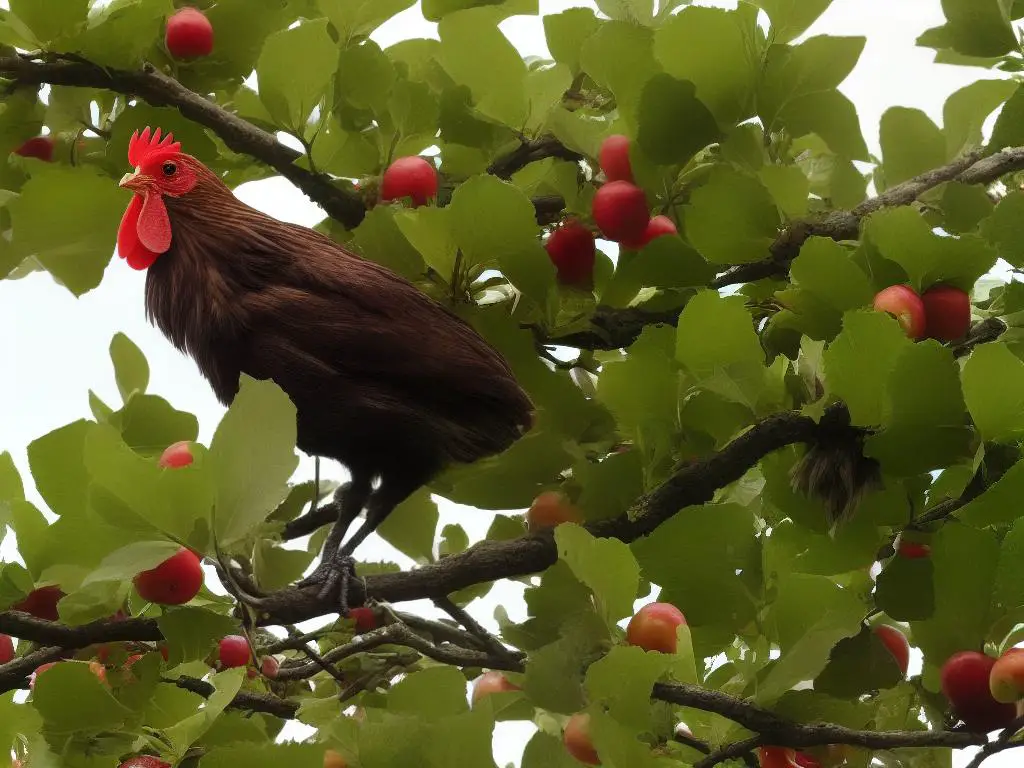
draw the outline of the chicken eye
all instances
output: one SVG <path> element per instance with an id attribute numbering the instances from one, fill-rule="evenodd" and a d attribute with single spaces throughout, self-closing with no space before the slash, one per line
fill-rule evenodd
<path id="1" fill-rule="evenodd" d="M 172 162 L 165 162 L 162 167 L 163 174 L 168 177 L 173 176 L 176 171 L 176 165 Z"/>

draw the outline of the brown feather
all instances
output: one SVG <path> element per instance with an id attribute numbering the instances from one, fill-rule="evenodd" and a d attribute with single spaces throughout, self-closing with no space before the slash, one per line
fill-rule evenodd
<path id="1" fill-rule="evenodd" d="M 171 248 L 149 268 L 146 285 L 147 314 L 178 349 L 192 356 L 222 403 L 228 404 L 237 392 L 239 373 L 275 381 L 292 399 L 298 411 L 298 447 L 311 454 L 338 459 L 357 477 L 379 477 L 402 499 L 452 462 L 470 462 L 505 450 L 532 425 L 532 406 L 503 357 L 462 319 L 386 268 L 360 257 L 312 229 L 278 221 L 242 203 L 212 172 L 186 155 L 201 179 L 196 187 L 182 197 L 165 197 L 173 234 Z"/>

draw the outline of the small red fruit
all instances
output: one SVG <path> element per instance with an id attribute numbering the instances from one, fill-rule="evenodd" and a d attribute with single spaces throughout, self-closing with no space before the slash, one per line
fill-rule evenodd
<path id="1" fill-rule="evenodd" d="M 203 585 L 203 573 L 199 559 L 190 549 L 182 548 L 174 555 L 152 569 L 141 572 L 134 579 L 134 585 L 140 596 L 151 602 L 164 605 L 180 605 L 188 602 L 197 595 Z"/>
<path id="2" fill-rule="evenodd" d="M 814 757 L 803 752 L 797 752 L 795 754 L 793 760 L 798 767 L 802 768 L 822 768 L 821 763 Z"/>
<path id="3" fill-rule="evenodd" d="M 674 235 L 679 234 L 674 222 L 668 217 L 664 215 L 659 215 L 650 219 L 644 232 L 639 240 L 635 242 L 623 242 L 622 245 L 633 250 L 639 250 L 656 238 L 666 235 Z"/>
<path id="4" fill-rule="evenodd" d="M 989 674 L 989 683 L 990 691 L 995 700 L 1002 703 L 1013 703 L 1024 696 L 1024 648 L 1013 647 L 1007 650 L 995 662 Z"/>
<path id="5" fill-rule="evenodd" d="M 884 311 L 894 316 L 908 337 L 916 340 L 925 337 L 926 319 L 924 304 L 920 296 L 911 288 L 905 285 L 894 285 L 879 291 L 874 300 L 874 309 Z"/>
<path id="6" fill-rule="evenodd" d="M 929 337 L 946 342 L 956 341 L 966 336 L 971 324 L 971 310 L 970 299 L 967 293 L 956 287 L 944 285 L 937 285 L 927 290 L 921 297 L 926 315 L 926 332 Z"/>
<path id="7" fill-rule="evenodd" d="M 916 559 L 928 557 L 930 553 L 930 547 L 924 543 L 905 541 L 901 541 L 897 550 L 900 556 L 909 559 Z"/>
<path id="8" fill-rule="evenodd" d="M 209 56 L 213 49 L 214 33 L 212 25 L 206 16 L 197 9 L 186 6 L 168 18 L 166 26 L 165 43 L 170 54 L 177 59 L 183 59 Z"/>
<path id="9" fill-rule="evenodd" d="M 629 154 L 630 138 L 620 134 L 615 134 L 608 137 L 603 141 L 599 151 L 599 163 L 608 181 L 615 181 L 619 180 L 632 182 L 633 178 Z"/>
<path id="10" fill-rule="evenodd" d="M 941 686 L 944 694 L 950 702 L 954 711 L 971 731 L 987 733 L 1008 726 L 1016 717 L 1016 707 L 1012 704 L 998 702 L 992 695 L 990 688 L 990 674 L 996 659 L 975 651 L 962 651 L 951 656 L 944 664 L 941 671 Z"/>
<path id="11" fill-rule="evenodd" d="M 230 635 L 223 638 L 219 643 L 218 656 L 221 665 L 226 668 L 241 667 L 247 665 L 251 658 L 251 654 L 248 642 L 244 636 L 238 635 Z"/>
<path id="12" fill-rule="evenodd" d="M 14 151 L 14 153 L 24 157 L 35 158 L 48 162 L 52 162 L 54 150 L 54 141 L 52 137 L 46 136 L 37 136 L 29 139 Z"/>
<path id="13" fill-rule="evenodd" d="M 905 635 L 896 628 L 886 625 L 878 625 L 873 628 L 875 633 L 896 660 L 902 675 L 906 675 L 909 663 L 909 656 L 910 650 L 909 643 Z"/>
<path id="14" fill-rule="evenodd" d="M 570 755 L 580 762 L 590 765 L 599 765 L 600 761 L 589 732 L 590 720 L 590 715 L 585 713 L 576 713 L 570 717 L 564 729 L 563 740 L 565 746 Z"/>
<path id="15" fill-rule="evenodd" d="M 638 646 L 649 651 L 657 651 L 665 653 L 675 653 L 678 645 L 676 628 L 686 623 L 684 615 L 677 607 L 669 603 L 655 602 L 643 606 L 629 621 L 626 631 L 627 644 Z"/>
<path id="16" fill-rule="evenodd" d="M 158 461 L 159 466 L 166 468 L 181 468 L 192 464 L 194 459 L 191 449 L 191 441 L 179 441 L 167 447 L 163 452 Z"/>
<path id="17" fill-rule="evenodd" d="M 761 768 L 796 768 L 796 751 L 790 748 L 772 746 L 758 747 L 758 757 Z"/>
<path id="18" fill-rule="evenodd" d="M 483 698 L 494 693 L 521 690 L 521 688 L 510 681 L 500 672 L 492 670 L 484 673 L 474 681 L 471 696 L 471 701 L 473 705 Z"/>
<path id="19" fill-rule="evenodd" d="M 553 231 L 544 245 L 556 270 L 558 280 L 564 284 L 575 285 L 589 283 L 592 279 L 596 255 L 595 240 L 593 234 L 578 221 L 571 219 Z"/>
<path id="20" fill-rule="evenodd" d="M 348 768 L 347 762 L 340 753 L 332 749 L 327 749 L 324 754 L 323 761 L 323 768 Z"/>
<path id="21" fill-rule="evenodd" d="M 350 609 L 349 614 L 349 618 L 354 620 L 355 624 L 355 630 L 357 634 L 370 631 L 378 627 L 376 616 L 371 608 L 364 606 Z"/>
<path id="22" fill-rule="evenodd" d="M 583 517 L 579 509 L 570 503 L 562 493 L 555 491 L 546 491 L 537 496 L 532 503 L 526 514 L 526 524 L 529 531 L 534 532 L 547 528 L 551 528 L 566 522 L 583 523 Z"/>
<path id="23" fill-rule="evenodd" d="M 592 204 L 592 214 L 595 222 L 606 237 L 616 242 L 636 242 L 641 238 L 647 227 L 650 217 L 645 195 L 642 189 L 627 181 L 612 181 L 601 186 L 595 194 Z"/>
<path id="24" fill-rule="evenodd" d="M 4 634 L 0 634 L 0 664 L 5 664 L 9 662 L 14 658 L 15 652 L 13 640 L 10 636 Z"/>
<path id="25" fill-rule="evenodd" d="M 59 587 L 54 585 L 35 589 L 22 601 L 13 605 L 12 609 L 28 613 L 38 618 L 56 622 L 59 618 L 57 603 L 66 595 Z"/>
<path id="26" fill-rule="evenodd" d="M 272 679 L 276 679 L 280 666 L 280 661 L 275 656 L 270 655 L 264 656 L 261 662 L 261 673 L 266 677 Z"/>
<path id="27" fill-rule="evenodd" d="M 119 768 L 170 768 L 170 764 L 154 756 L 148 755 L 140 755 L 129 759 L 120 764 Z"/>
<path id="28" fill-rule="evenodd" d="M 411 198 L 415 206 L 423 205 L 436 195 L 438 187 L 438 177 L 434 164 L 420 156 L 407 156 L 395 160 L 383 173 L 380 189 L 381 200 L 389 201 L 407 197 Z"/>

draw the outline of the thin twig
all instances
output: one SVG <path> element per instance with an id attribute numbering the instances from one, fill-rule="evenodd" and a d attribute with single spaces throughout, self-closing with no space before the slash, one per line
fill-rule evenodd
<path id="1" fill-rule="evenodd" d="M 524 654 L 509 649 L 496 637 L 489 632 L 466 611 L 457 605 L 446 595 L 433 598 L 435 605 L 447 613 L 456 621 L 463 625 L 474 636 L 480 639 L 485 645 L 488 651 L 512 664 L 521 664 L 524 658 Z"/>

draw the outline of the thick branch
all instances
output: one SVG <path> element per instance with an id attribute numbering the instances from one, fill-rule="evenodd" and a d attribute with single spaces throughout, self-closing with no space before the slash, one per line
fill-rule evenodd
<path id="1" fill-rule="evenodd" d="M 284 719 L 291 719 L 295 717 L 300 704 L 268 694 L 251 693 L 242 691 L 238 693 L 228 705 L 228 708 L 266 713 Z M 184 676 L 174 680 L 165 679 L 164 682 L 172 682 L 178 687 L 204 697 L 209 698 L 216 690 L 213 685 L 202 680 Z"/>
<path id="2" fill-rule="evenodd" d="M 525 141 L 513 151 L 495 160 L 487 169 L 489 173 L 504 179 L 509 179 L 515 173 L 530 163 L 550 157 L 573 161 L 583 159 L 580 154 L 565 147 L 562 143 L 552 136 L 545 136 L 533 140 Z"/>
<path id="3" fill-rule="evenodd" d="M 647 534 L 685 507 L 709 502 L 716 490 L 738 479 L 763 456 L 786 445 L 811 440 L 817 427 L 813 420 L 794 412 L 772 415 L 756 424 L 717 453 L 680 470 L 662 485 L 638 500 L 628 514 L 587 526 L 595 535 L 629 542 Z M 451 593 L 475 584 L 541 572 L 555 562 L 557 555 L 551 532 L 540 532 L 509 541 L 483 541 L 463 552 L 409 572 L 370 575 L 365 579 L 366 595 L 360 595 L 359 583 L 351 585 L 353 604 L 365 598 L 397 602 Z M 328 613 L 336 609 L 331 596 L 324 600 L 317 598 L 318 587 L 314 585 L 301 589 L 290 587 L 261 599 L 261 624 L 295 623 Z"/>

